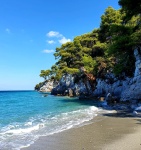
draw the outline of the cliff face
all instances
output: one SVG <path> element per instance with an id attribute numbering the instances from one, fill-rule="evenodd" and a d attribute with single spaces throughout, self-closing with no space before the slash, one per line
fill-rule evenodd
<path id="1" fill-rule="evenodd" d="M 133 78 L 129 78 L 127 77 L 123 80 L 118 79 L 114 77 L 115 76 L 111 74 L 107 75 L 109 74 L 106 75 L 109 76 L 109 79 L 107 76 L 107 79 L 105 80 L 97 79 L 97 87 L 93 94 L 95 96 L 103 96 L 107 97 L 108 94 L 110 94 L 118 99 L 120 99 L 120 101 L 127 101 L 125 100 L 134 101 L 140 101 L 141 99 L 141 51 L 139 49 L 135 49 L 134 51 L 134 55 L 136 60 L 135 65 L 135 69 L 134 76 Z M 112 83 L 110 82 L 111 80 L 112 82 Z"/>
<path id="2" fill-rule="evenodd" d="M 43 84 L 40 88 L 39 91 L 42 92 L 51 92 L 53 88 L 55 88 L 58 84 L 58 83 L 52 80 L 47 81 L 43 82 Z"/>
<path id="3" fill-rule="evenodd" d="M 139 49 L 135 49 L 134 52 L 135 60 L 136 60 L 135 64 L 135 68 L 134 77 L 130 78 L 126 77 L 123 79 L 119 79 L 115 77 L 112 73 L 108 73 L 105 75 L 105 79 L 103 79 L 97 78 L 96 81 L 97 82 L 95 90 L 93 92 L 91 86 L 88 80 L 84 82 L 81 78 L 79 81 L 80 82 L 75 83 L 75 76 L 68 74 L 64 74 L 56 87 L 52 86 L 53 87 L 48 89 L 52 89 L 51 93 L 54 95 L 63 95 L 74 96 L 91 95 L 95 97 L 104 97 L 106 98 L 110 95 L 121 101 L 127 101 L 125 100 L 132 101 L 140 101 L 141 99 L 141 50 Z M 49 84 L 47 84 L 43 86 L 45 90 L 47 86 L 50 87 L 50 85 Z M 39 89 L 42 90 L 42 89 L 43 88 Z"/>
<path id="4" fill-rule="evenodd" d="M 124 90 L 121 95 L 121 99 L 123 100 L 127 100 L 128 99 L 133 101 L 134 100 L 140 101 L 141 99 L 141 50 L 139 49 L 135 49 L 134 51 L 134 55 L 136 60 L 135 64 L 135 68 L 134 77 L 129 80 L 128 85 Z"/>
<path id="5" fill-rule="evenodd" d="M 64 74 L 61 79 L 58 85 L 54 88 L 53 89 L 51 93 L 51 94 L 56 95 L 62 95 L 67 96 L 65 95 L 72 96 L 78 96 L 82 94 L 80 93 L 86 93 L 87 91 L 86 87 L 82 81 L 80 80 L 76 85 L 75 80 L 75 76 L 70 74 Z M 89 85 L 88 86 L 90 89 Z"/>

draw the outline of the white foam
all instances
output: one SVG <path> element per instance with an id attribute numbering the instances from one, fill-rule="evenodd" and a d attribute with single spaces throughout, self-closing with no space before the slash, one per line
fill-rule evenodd
<path id="1" fill-rule="evenodd" d="M 30 122 L 25 123 L 25 126 L 31 126 L 32 124 L 31 120 Z"/>
<path id="2" fill-rule="evenodd" d="M 38 130 L 44 127 L 44 124 L 40 124 L 30 127 L 21 129 L 23 128 L 11 129 L 10 130 L 8 126 L 7 131 L 3 132 L 0 133 L 0 134 L 5 135 L 5 134 L 16 135 L 28 133 L 32 133 L 30 132 Z M 14 128 L 14 127 L 13 126 L 13 128 Z"/>
<path id="3" fill-rule="evenodd" d="M 98 108 L 94 106 L 91 106 L 90 109 L 92 111 L 98 111 Z"/>
<path id="4" fill-rule="evenodd" d="M 62 113 L 61 115 L 57 115 L 54 117 L 53 117 L 51 122 L 52 122 L 54 125 L 56 121 L 56 128 L 53 129 L 53 130 L 54 131 L 49 133 L 52 134 L 63 131 L 64 130 L 72 128 L 83 123 L 87 121 L 89 121 L 95 117 L 96 115 L 97 117 L 97 113 L 99 109 L 97 107 L 93 106 L 90 107 L 85 109 L 81 109 L 74 111 L 66 113 Z"/>
<path id="5" fill-rule="evenodd" d="M 29 145 L 35 141 L 39 136 L 44 136 L 49 135 L 67 130 L 76 126 L 78 126 L 84 123 L 89 121 L 95 117 L 101 110 L 94 106 L 89 106 L 91 107 L 84 108 L 68 112 L 65 112 L 51 117 L 51 115 L 45 116 L 37 116 L 34 118 L 29 119 L 24 125 L 22 124 L 16 124 L 7 126 L 7 128 L 3 129 L 1 133 L 0 134 L 2 138 L 0 138 L 0 141 L 2 141 L 0 144 L 0 148 L 1 150 L 2 143 L 8 147 L 6 147 L 7 149 L 10 147 L 16 148 L 19 147 L 24 147 L 25 145 Z"/>

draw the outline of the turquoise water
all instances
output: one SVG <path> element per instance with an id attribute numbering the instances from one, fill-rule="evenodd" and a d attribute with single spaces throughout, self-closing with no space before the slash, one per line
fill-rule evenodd
<path id="1" fill-rule="evenodd" d="M 82 124 L 94 118 L 102 110 L 96 106 L 99 105 L 93 101 L 88 101 L 78 100 L 77 98 L 61 97 L 54 96 L 49 94 L 44 94 L 34 91 L 1 91 L 0 94 L 0 149 L 5 150 L 15 150 L 24 147 L 28 146 L 35 141 L 41 136 L 45 136 L 60 132 Z"/>

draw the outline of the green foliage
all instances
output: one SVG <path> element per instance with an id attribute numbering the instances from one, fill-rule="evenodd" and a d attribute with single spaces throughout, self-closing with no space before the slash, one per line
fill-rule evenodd
<path id="1" fill-rule="evenodd" d="M 133 51 L 135 47 L 141 46 L 141 0 L 132 1 L 134 0 L 119 0 L 119 4 L 123 7 L 121 9 L 117 10 L 111 7 L 107 8 L 104 13 L 101 17 L 101 22 L 99 28 L 85 34 L 75 37 L 72 42 L 68 42 L 56 48 L 54 55 L 56 59 L 56 64 L 51 67 L 51 70 L 41 70 L 40 76 L 46 80 L 48 78 L 52 78 L 58 81 L 62 77 L 63 73 L 69 73 L 74 74 L 79 72 L 79 68 L 82 63 L 86 69 L 88 73 L 92 73 L 97 77 L 101 72 L 106 73 L 107 70 L 112 70 L 117 75 L 124 74 L 128 76 L 132 76 L 135 68 L 135 61 Z M 38 84 L 37 86 L 36 88 L 38 88 Z"/>
<path id="2" fill-rule="evenodd" d="M 84 57 L 83 55 L 82 61 L 84 65 L 86 70 L 87 70 L 87 72 L 91 73 L 96 74 L 96 68 L 97 64 L 96 60 L 95 60 L 90 56 L 85 55 Z"/>
<path id="3" fill-rule="evenodd" d="M 46 80 L 48 79 L 46 78 L 49 78 L 51 71 L 52 70 L 41 70 L 40 77 L 43 77 L 45 81 Z"/>
<path id="4" fill-rule="evenodd" d="M 115 75 L 117 75 L 117 76 L 122 74 L 123 73 L 127 76 L 133 76 L 134 71 L 135 67 L 135 60 L 134 55 L 130 55 L 124 54 L 117 59 L 117 63 L 115 64 L 114 68 L 113 72 L 114 70 Z"/>
<path id="5" fill-rule="evenodd" d="M 122 19 L 124 14 L 121 13 L 120 10 L 115 10 L 114 8 L 110 7 L 108 7 L 105 12 L 104 15 L 101 16 L 101 22 L 100 27 L 99 38 L 101 42 L 106 42 L 107 38 L 110 38 L 108 37 L 112 36 L 111 27 L 114 25 L 119 25 L 121 24 L 123 20 Z"/>
<path id="6" fill-rule="evenodd" d="M 40 88 L 39 84 L 36 84 L 35 88 L 33 89 L 38 90 L 40 89 Z"/>
<path id="7" fill-rule="evenodd" d="M 34 89 L 37 90 L 39 90 L 41 86 L 42 86 L 44 82 L 40 82 L 40 83 L 35 85 Z"/>
<path id="8" fill-rule="evenodd" d="M 119 5 L 123 6 L 122 7 L 122 10 L 126 12 L 125 21 L 127 21 L 131 19 L 132 17 L 132 16 L 136 15 L 141 14 L 141 1 L 139 0 L 119 0 Z"/>
<path id="9" fill-rule="evenodd" d="M 141 24 L 138 29 L 131 35 L 131 44 L 135 47 L 141 46 Z"/>
<path id="10" fill-rule="evenodd" d="M 94 58 L 95 57 L 104 56 L 105 54 L 105 50 L 107 49 L 107 45 L 108 44 L 104 43 L 97 42 L 92 48 L 92 52 L 91 56 Z"/>
<path id="11" fill-rule="evenodd" d="M 79 72 L 79 70 L 75 68 L 69 68 L 65 67 L 67 68 L 63 68 L 62 73 L 65 73 L 74 74 Z"/>

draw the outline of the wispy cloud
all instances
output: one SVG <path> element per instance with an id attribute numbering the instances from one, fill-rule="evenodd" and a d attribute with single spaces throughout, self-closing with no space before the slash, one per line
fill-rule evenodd
<path id="1" fill-rule="evenodd" d="M 58 37 L 56 38 L 61 37 L 64 36 L 58 32 L 54 31 L 51 31 L 47 33 L 46 36 L 51 37 Z"/>
<path id="2" fill-rule="evenodd" d="M 52 44 L 57 43 L 53 40 L 47 40 L 47 41 L 48 44 Z"/>
<path id="3" fill-rule="evenodd" d="M 64 37 L 61 37 L 63 38 L 59 40 L 59 43 L 64 44 L 71 41 L 71 39 L 68 39 Z"/>
<path id="4" fill-rule="evenodd" d="M 53 44 L 59 42 L 61 44 L 63 44 L 71 41 L 71 39 L 68 39 L 60 33 L 56 31 L 50 31 L 45 35 L 49 38 L 53 38 L 53 40 L 47 40 L 48 45 L 49 44 Z M 54 40 L 54 38 L 57 38 L 57 41 Z"/>
<path id="5" fill-rule="evenodd" d="M 50 50 L 46 49 L 41 52 L 45 53 L 54 53 L 54 50 Z"/>
<path id="6" fill-rule="evenodd" d="M 11 32 L 9 28 L 7 28 L 4 30 L 8 33 L 10 33 Z"/>

